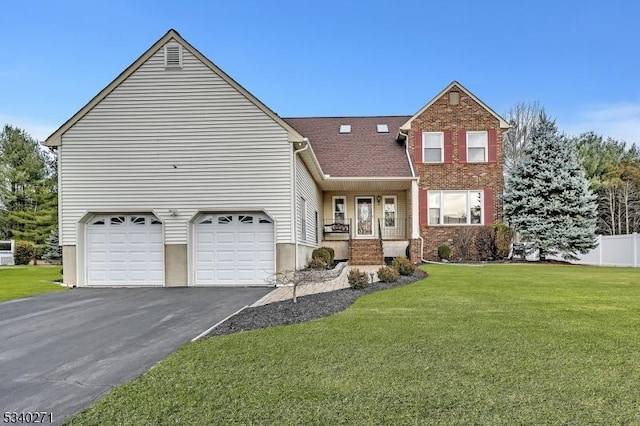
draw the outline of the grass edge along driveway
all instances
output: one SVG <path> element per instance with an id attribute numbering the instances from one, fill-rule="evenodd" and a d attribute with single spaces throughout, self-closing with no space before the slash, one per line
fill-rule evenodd
<path id="1" fill-rule="evenodd" d="M 31 265 L 27 266 L 0 266 L 0 302 L 27 297 L 42 293 L 66 290 L 67 288 L 53 282 L 54 280 L 63 278 L 60 273 L 61 265 Z"/>
<path id="2" fill-rule="evenodd" d="M 429 278 L 410 285 L 368 295 L 340 314 L 308 323 L 216 337 L 185 346 L 137 380 L 119 388 L 72 420 L 70 424 L 416 424 L 640 424 L 640 278 L 640 270 L 575 266 L 523 265 L 470 267 L 450 265 L 428 265 Z"/>

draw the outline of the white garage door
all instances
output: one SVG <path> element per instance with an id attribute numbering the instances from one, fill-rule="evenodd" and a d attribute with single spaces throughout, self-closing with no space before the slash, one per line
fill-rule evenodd
<path id="1" fill-rule="evenodd" d="M 140 285 L 155 286 L 163 285 L 164 273 L 162 226 L 160 221 L 154 215 L 135 215 L 115 214 L 94 217 L 88 224 L 87 235 L 87 285 L 117 286 L 136 286 Z"/>
<path id="2" fill-rule="evenodd" d="M 226 213 L 224 214 L 211 214 L 204 216 L 197 220 L 194 229 L 194 285 L 202 286 L 213 285 L 265 285 L 273 278 L 274 270 L 274 233 L 273 222 L 267 215 L 259 213 Z"/>

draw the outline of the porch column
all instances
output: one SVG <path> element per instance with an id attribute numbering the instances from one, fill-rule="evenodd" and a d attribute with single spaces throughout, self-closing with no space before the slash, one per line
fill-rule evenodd
<path id="1" fill-rule="evenodd" d="M 420 237 L 420 229 L 419 225 L 420 221 L 419 214 L 419 194 L 418 181 L 413 179 L 411 186 L 411 210 L 412 214 L 411 229 L 411 239 L 416 239 Z"/>

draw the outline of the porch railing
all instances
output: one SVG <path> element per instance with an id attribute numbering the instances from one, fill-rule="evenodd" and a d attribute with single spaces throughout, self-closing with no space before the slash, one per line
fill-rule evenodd
<path id="1" fill-rule="evenodd" d="M 380 235 L 383 240 L 402 240 L 410 238 L 407 231 L 409 229 L 408 218 L 400 218 L 396 217 L 395 220 L 391 220 L 385 221 L 384 217 L 378 219 L 379 223 Z"/>
<path id="2" fill-rule="evenodd" d="M 395 220 L 379 218 L 375 224 L 376 232 L 375 238 L 383 240 L 404 240 L 409 238 L 409 229 L 408 218 L 404 218 L 396 217 Z M 331 219 L 324 219 L 322 233 L 325 239 L 338 240 L 347 240 L 353 238 L 360 238 L 354 233 L 353 223 L 353 219 L 346 219 L 338 221 Z"/>
<path id="3" fill-rule="evenodd" d="M 323 234 L 325 237 L 329 236 L 344 237 L 341 239 L 350 239 L 352 232 L 351 219 L 340 220 L 338 221 L 330 219 L 325 219 L 323 222 Z"/>

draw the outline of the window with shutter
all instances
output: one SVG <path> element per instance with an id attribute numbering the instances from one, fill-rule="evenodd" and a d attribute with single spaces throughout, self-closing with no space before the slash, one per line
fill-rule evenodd
<path id="1" fill-rule="evenodd" d="M 467 162 L 487 162 L 488 137 L 486 131 L 468 131 L 467 134 Z"/>
<path id="2" fill-rule="evenodd" d="M 443 148 L 444 141 L 444 132 L 423 132 L 423 163 L 443 163 L 444 147 Z"/>

